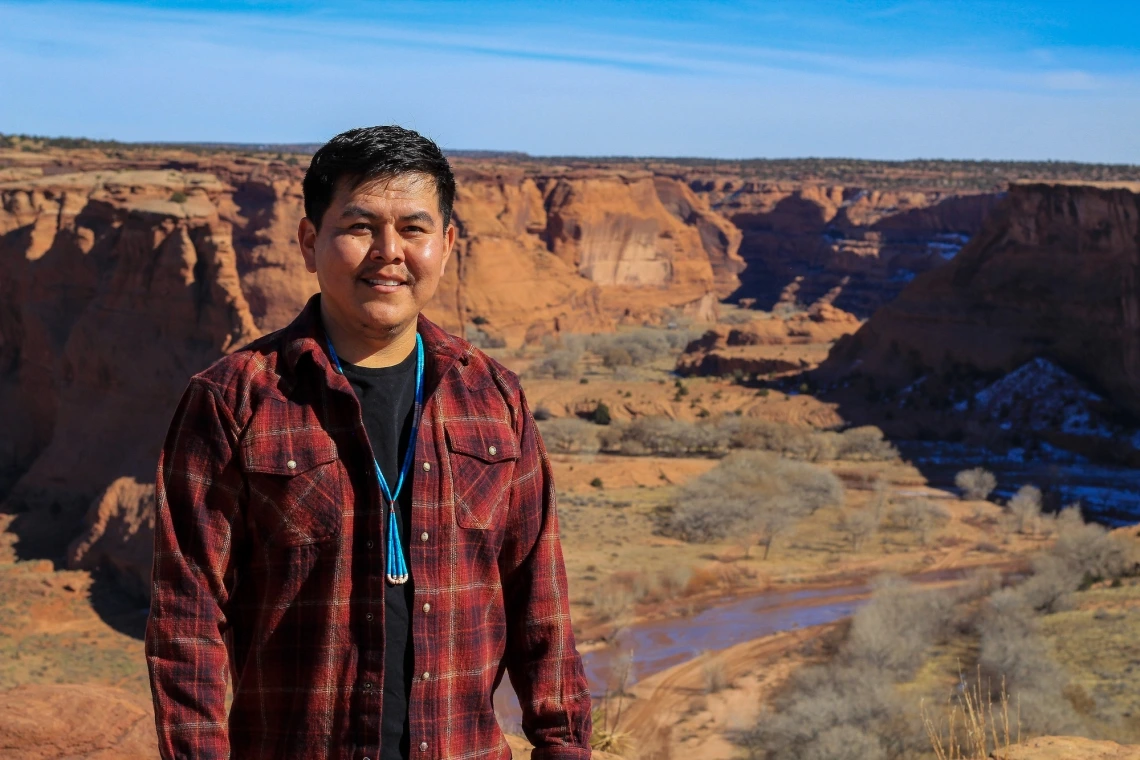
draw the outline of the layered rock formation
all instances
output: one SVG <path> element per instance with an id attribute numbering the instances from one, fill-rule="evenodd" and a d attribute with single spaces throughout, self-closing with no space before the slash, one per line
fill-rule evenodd
<path id="1" fill-rule="evenodd" d="M 767 182 L 740 176 L 697 176 L 691 178 L 691 186 L 708 199 L 711 207 L 729 219 L 743 233 L 740 254 L 747 265 L 737 297 L 755 298 L 760 308 L 772 308 L 787 285 L 800 277 L 799 303 L 806 306 L 833 290 L 837 305 L 860 316 L 869 316 L 875 309 L 891 300 L 915 275 L 942 266 L 975 234 L 999 197 L 997 193 L 975 192 L 964 194 L 931 189 L 876 190 L 861 186 Z"/>
<path id="2" fill-rule="evenodd" d="M 844 378 L 849 393 L 868 393 L 865 399 L 850 398 L 851 413 L 858 415 L 860 407 L 870 412 L 878 400 L 902 401 L 912 423 L 923 409 L 947 411 L 947 422 L 989 409 L 979 389 L 1001 376 L 1046 360 L 1079 380 L 1111 406 L 1100 410 L 1100 415 L 1122 422 L 1121 409 L 1140 416 L 1140 185 L 1015 184 L 978 235 L 949 265 L 917 278 L 896 300 L 884 307 L 853 336 L 838 343 L 819 374 L 825 383 Z M 1070 421 L 1057 420 L 1054 433 L 1072 434 Z M 1011 400 L 999 414 L 1015 413 L 1019 405 Z"/>
<path id="3" fill-rule="evenodd" d="M 15 154 L 0 186 L 0 420 L 0 497 L 24 556 L 67 557 L 72 566 L 110 565 L 119 569 L 130 586 L 145 592 L 149 563 L 150 486 L 162 437 L 188 376 L 260 334 L 286 324 L 317 288 L 295 248 L 294 234 L 302 213 L 301 168 L 282 161 L 212 156 L 145 154 L 111 158 L 98 150 L 31 156 Z M 478 322 L 485 334 L 517 343 L 553 332 L 610 329 L 622 319 L 659 319 L 666 307 L 706 311 L 737 286 L 739 234 L 680 181 L 605 170 L 537 169 L 458 162 L 460 194 L 454 211 L 460 234 L 454 261 L 428 314 L 456 333 Z"/>

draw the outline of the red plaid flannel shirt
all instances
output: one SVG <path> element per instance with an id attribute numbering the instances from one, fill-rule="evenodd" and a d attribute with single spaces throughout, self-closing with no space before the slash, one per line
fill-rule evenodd
<path id="1" fill-rule="evenodd" d="M 251 758 L 376 759 L 378 751 L 383 684 L 384 610 L 383 511 L 359 404 L 348 382 L 332 368 L 323 341 L 317 295 L 292 324 L 224 358 L 192 379 L 172 422 L 158 466 L 152 606 L 145 641 L 162 758 Z M 414 585 L 412 632 L 415 675 L 409 701 L 412 759 L 509 758 L 510 752 L 493 712 L 492 695 L 506 670 L 519 697 L 535 760 L 589 758 L 590 697 L 571 629 L 551 467 L 515 375 L 421 316 L 418 328 L 425 345 L 425 404 L 415 452 L 409 556 Z M 227 671 L 232 676 L 233 702 L 226 718 Z"/>

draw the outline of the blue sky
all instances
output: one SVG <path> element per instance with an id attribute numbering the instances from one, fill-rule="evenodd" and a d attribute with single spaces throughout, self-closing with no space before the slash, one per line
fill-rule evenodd
<path id="1" fill-rule="evenodd" d="M 395 122 L 423 131 L 448 148 L 518 150 L 541 155 L 637 155 L 735 157 L 841 156 L 898 159 L 918 157 L 1075 160 L 1140 163 L 1140 2 L 1009 2 L 1002 0 L 707 2 L 472 2 L 12 2 L 0 1 L 0 131 L 132 140 L 267 142 L 319 142 L 350 126 Z"/>

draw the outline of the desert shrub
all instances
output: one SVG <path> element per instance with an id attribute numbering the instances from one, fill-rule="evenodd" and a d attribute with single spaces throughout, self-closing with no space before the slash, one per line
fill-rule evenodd
<path id="1" fill-rule="evenodd" d="M 702 674 L 705 694 L 717 693 L 729 686 L 724 659 L 717 653 L 704 652 L 705 660 L 702 664 Z"/>
<path id="2" fill-rule="evenodd" d="M 584 420 L 577 418 L 557 418 L 539 422 L 538 427 L 544 443 L 548 450 L 558 453 L 574 454 L 579 453 L 594 453 L 598 451 L 600 445 L 596 426 Z"/>
<path id="3" fill-rule="evenodd" d="M 671 599 L 681 595 L 685 590 L 693 575 L 692 567 L 686 565 L 673 565 L 661 571 L 658 578 L 658 588 L 665 599 Z"/>
<path id="4" fill-rule="evenodd" d="M 771 710 L 763 712 L 754 728 L 741 736 L 741 742 L 757 760 L 886 760 L 898 756 L 897 746 L 903 734 L 899 727 L 903 720 L 904 707 L 888 681 L 871 668 L 832 664 L 802 668 L 794 674 L 788 688 L 774 700 Z"/>
<path id="5" fill-rule="evenodd" d="M 589 486 L 600 489 L 604 487 L 604 483 L 600 477 L 594 477 L 590 482 Z"/>
<path id="6" fill-rule="evenodd" d="M 910 677 L 919 668 L 926 650 L 947 631 L 947 625 L 953 605 L 948 594 L 925 590 L 900 580 L 887 578 L 877 583 L 869 603 L 859 609 L 854 616 L 851 628 L 843 647 L 843 657 L 853 663 L 869 666 L 900 681 Z"/>
<path id="7" fill-rule="evenodd" d="M 170 201 L 176 203 L 185 203 L 188 199 L 187 194 L 181 191 L 176 191 L 171 194 Z"/>
<path id="8" fill-rule="evenodd" d="M 978 467 L 958 472 L 955 478 L 955 484 L 962 492 L 963 498 L 970 500 L 986 500 L 996 487 L 997 481 L 995 475 L 984 468 Z"/>
<path id="9" fill-rule="evenodd" d="M 909 497 L 891 507 L 888 518 L 892 524 L 911 532 L 922 545 L 927 545 L 932 531 L 949 521 L 949 515 L 944 508 L 924 498 L 918 497 Z"/>
<path id="10" fill-rule="evenodd" d="M 715 423 L 693 423 L 662 417 L 640 417 L 615 429 L 614 434 L 606 436 L 603 442 L 605 450 L 632 455 L 683 456 L 719 456 L 728 451 L 728 435 Z"/>
<path id="11" fill-rule="evenodd" d="M 850 461 L 886 461 L 898 458 L 898 451 L 889 441 L 885 440 L 882 432 L 878 427 L 870 426 L 865 426 L 848 429 L 839 434 L 835 458 Z"/>
<path id="12" fill-rule="evenodd" d="M 835 475 L 826 469 L 765 454 L 742 452 L 729 457 L 712 470 L 688 483 L 679 492 L 676 506 L 662 516 L 659 526 L 661 532 L 693 543 L 723 539 L 733 530 L 753 531 L 768 555 L 774 538 L 798 520 L 822 507 L 842 505 L 842 487 Z"/>
<path id="13" fill-rule="evenodd" d="M 467 325 L 465 332 L 465 336 L 466 340 L 476 347 L 481 349 L 502 348 L 506 347 L 506 342 L 504 338 L 492 334 L 478 326 L 474 325 Z"/>
<path id="14" fill-rule="evenodd" d="M 1040 489 L 1031 485 L 1023 485 L 1007 503 L 1007 509 L 1013 517 L 1014 530 L 1022 534 L 1035 534 L 1041 516 L 1042 496 Z"/>
<path id="15" fill-rule="evenodd" d="M 626 349 L 617 346 L 613 346 L 604 350 L 602 354 L 603 365 L 608 368 L 615 370 L 620 367 L 626 367 L 632 365 L 633 361 L 631 355 Z"/>
<path id="16" fill-rule="evenodd" d="M 874 511 L 865 509 L 846 512 L 841 518 L 837 527 L 849 540 L 853 551 L 859 551 L 867 539 L 873 535 L 879 526 L 879 520 Z"/>
<path id="17" fill-rule="evenodd" d="M 693 337 L 689 331 L 644 328 L 610 334 L 602 334 L 583 337 L 583 346 L 586 350 L 602 358 L 604 365 L 611 368 L 621 366 L 645 366 L 659 359 L 670 358 L 679 353 Z"/>
<path id="18" fill-rule="evenodd" d="M 609 582 L 599 585 L 592 596 L 592 605 L 595 618 L 601 622 L 613 622 L 620 625 L 626 623 L 632 616 L 635 600 L 632 590 L 623 584 Z"/>
<path id="19" fill-rule="evenodd" d="M 533 410 L 532 414 L 534 419 L 539 422 L 550 420 L 553 416 L 552 412 L 545 406 L 539 406 Z"/>
<path id="20" fill-rule="evenodd" d="M 980 645 L 979 664 L 988 682 L 995 685 L 1003 683 L 1019 709 L 1022 728 L 1031 732 L 1068 733 L 1078 729 L 1072 710 L 1062 694 L 1068 680 L 1059 665 L 1051 658 L 1047 643 L 1038 631 L 1034 612 L 1017 589 L 1006 589 L 997 592 L 990 598 L 979 621 Z"/>
<path id="21" fill-rule="evenodd" d="M 578 373 L 578 366 L 581 356 L 579 352 L 571 349 L 558 349 L 550 352 L 539 362 L 532 367 L 531 372 L 535 377 L 552 377 L 556 379 L 566 379 L 572 377 Z"/>
<path id="22" fill-rule="evenodd" d="M 597 425 L 609 425 L 612 421 L 610 410 L 607 404 L 599 401 L 591 416 L 592 422 Z"/>

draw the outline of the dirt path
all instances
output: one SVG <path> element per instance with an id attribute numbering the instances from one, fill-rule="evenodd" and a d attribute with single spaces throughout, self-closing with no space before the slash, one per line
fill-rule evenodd
<path id="1" fill-rule="evenodd" d="M 644 760 L 683 757 L 687 760 L 720 760 L 739 756 L 741 750 L 727 738 L 735 730 L 747 728 L 755 718 L 763 701 L 803 660 L 804 645 L 834 629 L 836 623 L 766 636 L 688 661 L 646 679 L 630 689 L 636 698 L 624 703 L 619 729 L 629 734 L 627 754 Z M 722 678 L 725 687 L 709 693 L 709 682 L 715 677 Z"/>

